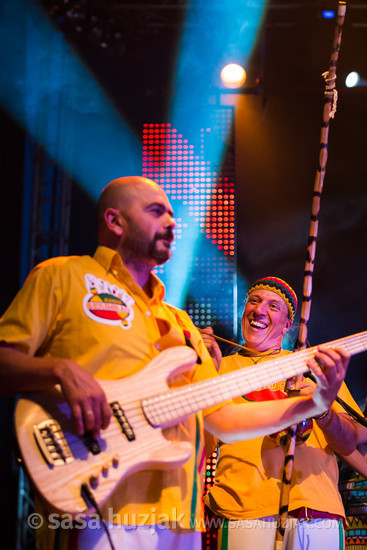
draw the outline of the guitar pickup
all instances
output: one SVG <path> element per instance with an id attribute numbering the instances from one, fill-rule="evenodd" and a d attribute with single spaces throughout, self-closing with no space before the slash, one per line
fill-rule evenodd
<path id="1" fill-rule="evenodd" d="M 73 461 L 74 457 L 58 422 L 52 419 L 50 419 L 33 426 L 34 435 L 38 445 L 47 463 L 51 466 L 61 466 Z"/>
<path id="2" fill-rule="evenodd" d="M 126 416 L 118 401 L 110 402 L 110 406 L 112 410 L 113 414 L 118 422 L 121 428 L 123 433 L 129 441 L 135 440 L 135 435 L 133 431 L 132 427 L 128 421 Z"/>

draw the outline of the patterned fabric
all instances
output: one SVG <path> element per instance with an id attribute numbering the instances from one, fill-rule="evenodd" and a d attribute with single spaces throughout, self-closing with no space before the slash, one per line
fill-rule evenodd
<path id="1" fill-rule="evenodd" d="M 254 291 L 259 289 L 263 289 L 271 291 L 276 293 L 283 298 L 287 306 L 289 311 L 290 319 L 293 321 L 297 308 L 297 297 L 295 293 L 291 287 L 283 280 L 279 278 L 275 277 L 265 277 L 255 281 L 249 289 L 246 295 L 245 300 L 246 301 L 250 293 Z"/>
<path id="2" fill-rule="evenodd" d="M 343 462 L 340 472 L 339 489 L 342 497 L 346 512 L 347 520 L 347 526 L 345 532 L 346 550 L 367 550 L 367 479 L 354 471 Z"/>

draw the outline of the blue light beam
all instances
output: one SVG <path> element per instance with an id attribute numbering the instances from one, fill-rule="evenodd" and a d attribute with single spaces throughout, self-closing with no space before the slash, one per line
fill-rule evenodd
<path id="1" fill-rule="evenodd" d="M 170 123 L 193 142 L 200 126 L 204 129 L 211 126 L 209 106 L 217 102 L 219 77 L 221 68 L 229 62 L 236 62 L 245 66 L 250 58 L 255 43 L 265 10 L 266 0 L 255 2 L 251 0 L 228 0 L 220 3 L 216 0 L 193 0 L 188 11 L 181 42 L 179 58 L 173 84 Z M 184 298 L 184 290 L 188 287 L 191 276 L 190 262 L 193 254 L 198 245 L 193 245 L 193 250 L 189 250 L 186 244 L 184 255 L 172 260 L 167 273 L 167 286 L 171 289 L 170 296 L 177 305 L 182 305 Z M 204 156 L 207 167 L 220 167 L 227 140 L 217 139 L 212 141 Z M 200 241 L 200 226 L 191 220 L 190 236 L 191 242 Z M 175 205 L 176 217 L 185 218 L 185 205 Z M 177 284 L 173 285 L 171 277 L 177 272 L 181 273 L 180 290 Z M 174 288 L 175 296 L 171 295 Z"/>
<path id="2" fill-rule="evenodd" d="M 61 166 L 94 198 L 98 197 L 103 186 L 109 181 L 119 176 L 141 173 L 141 144 L 90 73 L 64 39 L 62 33 L 54 27 L 34 0 L 13 0 L 1 3 L 0 12 L 2 24 L 0 47 L 2 54 L 2 69 L 0 73 L 0 100 L 5 109 L 22 125 L 32 138 L 44 147 L 49 156 Z"/>
<path id="3" fill-rule="evenodd" d="M 210 103 L 210 99 L 217 91 L 221 70 L 227 63 L 232 62 L 246 65 L 251 55 L 263 17 L 266 0 L 255 2 L 251 0 L 230 0 L 220 3 L 215 0 L 193 0 L 189 10 L 181 42 L 180 53 L 173 85 L 173 92 L 170 121 L 190 138 L 197 121 L 194 115 L 198 106 L 206 106 Z M 220 147 L 217 159 L 221 157 L 222 151 Z M 205 120 L 201 121 L 205 128 Z"/>

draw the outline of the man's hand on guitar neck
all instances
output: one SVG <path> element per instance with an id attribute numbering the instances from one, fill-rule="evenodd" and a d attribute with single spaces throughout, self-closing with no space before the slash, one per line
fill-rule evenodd
<path id="1" fill-rule="evenodd" d="M 320 414 L 329 409 L 336 398 L 340 387 L 345 377 L 350 358 L 350 354 L 343 348 L 335 347 L 327 347 L 320 345 L 314 357 L 306 363 L 313 373 L 317 381 L 317 385 L 313 395 L 313 400 L 316 405 L 320 407 Z"/>
<path id="2" fill-rule="evenodd" d="M 333 404 L 323 414 L 314 416 L 314 420 L 322 431 L 326 440 L 335 453 L 342 455 L 348 455 L 356 449 L 356 431 L 350 417 L 347 414 L 343 413 Z M 317 354 L 316 367 L 314 364 L 315 369 L 320 369 L 320 365 L 330 360 L 335 361 L 335 377 L 331 381 L 332 384 L 337 383 L 338 377 L 346 371 L 347 364 L 349 363 L 349 356 L 345 351 L 338 348 L 328 348 L 332 355 Z M 316 384 L 311 380 L 297 381 L 291 385 L 289 396 L 306 395 L 313 395 L 316 389 L 324 393 L 326 400 L 330 398 L 336 390 L 325 389 L 325 385 L 322 387 L 323 382 Z M 322 366 L 321 371 L 323 376 L 331 376 L 327 372 L 327 367 Z M 343 354 L 346 354 L 346 363 L 344 363 Z M 342 363 L 341 370 L 338 364 L 339 360 Z M 316 393 L 316 400 L 319 396 Z M 334 355 L 335 351 L 337 355 Z"/>
<path id="3" fill-rule="evenodd" d="M 321 414 L 329 408 L 335 399 L 345 376 L 350 357 L 349 353 L 340 348 L 328 348 L 320 346 L 312 359 L 307 361 L 307 366 L 311 369 L 317 380 L 317 385 L 314 392 L 309 395 L 269 401 L 254 402 L 245 402 L 241 404 L 230 403 L 205 417 L 205 426 L 207 430 L 224 443 L 232 443 L 239 440 L 258 437 L 282 430 L 307 418 Z"/>
<path id="4" fill-rule="evenodd" d="M 86 431 L 91 432 L 94 438 L 98 437 L 100 430 L 106 428 L 109 424 L 111 416 L 111 410 L 101 386 L 93 376 L 74 361 L 67 359 L 31 356 L 24 352 L 16 349 L 12 346 L 2 343 L 0 347 L 0 394 L 13 394 L 25 392 L 46 390 L 56 384 L 60 385 L 66 399 L 70 406 L 78 435 L 83 435 Z"/>

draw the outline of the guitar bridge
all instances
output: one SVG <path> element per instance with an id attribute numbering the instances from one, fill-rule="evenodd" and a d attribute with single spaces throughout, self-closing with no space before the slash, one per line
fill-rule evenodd
<path id="1" fill-rule="evenodd" d="M 59 466 L 64 465 L 73 461 L 74 457 L 58 422 L 52 419 L 43 422 L 33 427 L 34 436 L 43 455 L 48 464 L 52 466 Z"/>
<path id="2" fill-rule="evenodd" d="M 118 401 L 110 402 L 110 406 L 112 410 L 113 414 L 117 420 L 121 428 L 123 433 L 129 441 L 135 440 L 135 435 L 131 426 L 127 419 L 125 414 Z"/>

